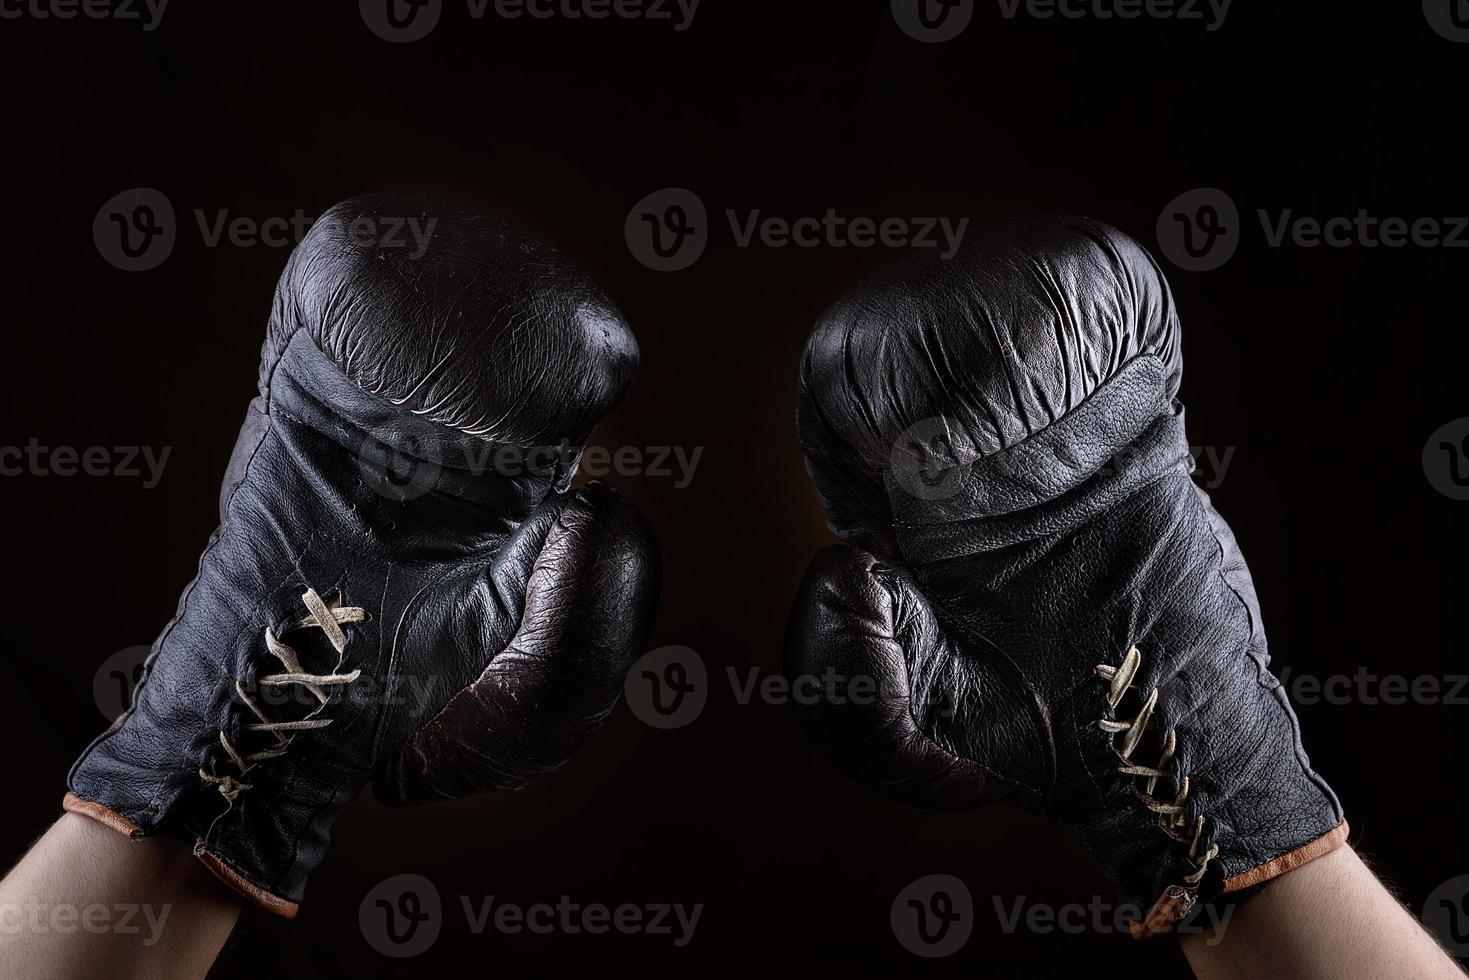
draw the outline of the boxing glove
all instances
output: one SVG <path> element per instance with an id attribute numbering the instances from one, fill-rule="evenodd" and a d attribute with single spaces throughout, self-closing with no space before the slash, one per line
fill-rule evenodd
<path id="1" fill-rule="evenodd" d="M 631 383 L 639 352 L 628 327 L 606 297 L 557 254 L 485 216 L 401 197 L 371 195 L 335 206 L 316 223 L 293 253 L 276 290 L 258 381 L 222 490 L 221 520 L 172 619 L 152 649 L 130 709 L 86 750 L 71 771 L 65 806 L 136 838 L 164 831 L 195 840 L 195 853 L 219 877 L 263 908 L 292 917 L 327 846 L 333 817 L 369 780 L 378 799 L 394 805 L 517 787 L 559 765 L 608 714 L 649 627 L 657 585 L 657 550 L 648 526 L 623 498 L 604 484 L 568 489 L 586 437 Z"/>
<path id="2" fill-rule="evenodd" d="M 877 698 L 816 698 L 805 711 L 811 733 L 840 767 L 890 793 L 937 806 L 968 806 L 1003 800 L 1056 815 L 1072 825 L 1139 914 L 1130 925 L 1139 937 L 1167 930 L 1203 900 L 1237 903 L 1265 882 L 1343 843 L 1347 830 L 1338 800 L 1307 762 L 1293 711 L 1271 672 L 1256 594 L 1233 534 L 1194 482 L 1178 389 L 1181 371 L 1178 318 L 1166 280 L 1146 251 L 1121 233 L 1090 220 L 1034 219 L 1002 223 L 974 234 L 953 261 L 915 260 L 851 292 L 824 315 L 809 340 L 801 366 L 798 428 L 809 471 L 835 533 L 847 541 L 816 558 L 801 588 L 787 638 L 787 670 L 795 675 L 862 677 L 876 681 Z"/>

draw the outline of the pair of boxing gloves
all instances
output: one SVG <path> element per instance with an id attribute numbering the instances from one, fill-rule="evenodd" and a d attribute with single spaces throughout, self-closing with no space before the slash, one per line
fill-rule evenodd
<path id="1" fill-rule="evenodd" d="M 801 587 L 786 642 L 790 673 L 871 678 L 878 698 L 819 700 L 803 709 L 812 736 L 840 767 L 881 790 L 928 805 L 971 806 L 999 799 L 1053 814 L 1074 827 L 1129 900 L 1150 911 L 1132 925 L 1137 936 L 1167 930 L 1201 901 L 1241 900 L 1266 881 L 1340 845 L 1347 835 L 1339 803 L 1305 758 L 1294 714 L 1271 673 L 1253 585 L 1230 530 L 1193 483 L 1178 391 L 1180 324 L 1162 271 L 1133 240 L 1093 220 L 1053 219 L 992 225 L 950 261 L 916 259 L 846 296 L 816 326 L 801 364 L 798 428 L 810 473 L 840 544 L 817 556 Z M 73 766 L 65 806 L 136 838 L 162 831 L 187 837 L 210 870 L 256 904 L 290 917 L 325 851 L 333 818 L 370 780 L 380 801 L 406 804 L 519 786 L 559 765 L 608 715 L 650 627 L 660 567 L 652 532 L 627 501 L 601 482 L 571 489 L 578 456 L 595 424 L 627 391 L 639 357 L 633 334 L 608 298 L 556 253 L 479 214 L 378 195 L 338 204 L 296 247 L 275 293 L 258 383 L 222 487 L 220 525 L 150 657 L 130 708 Z M 345 231 L 408 215 L 438 219 L 426 253 L 410 255 Z"/>

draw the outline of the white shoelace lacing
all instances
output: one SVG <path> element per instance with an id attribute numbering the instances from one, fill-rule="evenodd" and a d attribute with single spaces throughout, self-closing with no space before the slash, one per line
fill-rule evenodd
<path id="1" fill-rule="evenodd" d="M 1177 741 L 1175 732 L 1169 731 L 1163 739 L 1163 750 L 1155 767 L 1132 763 L 1131 758 L 1151 720 L 1159 698 L 1159 691 L 1155 686 L 1145 699 L 1136 716 L 1130 720 L 1098 720 L 1097 724 L 1104 732 L 1124 734 L 1121 743 L 1113 745 L 1126 764 L 1118 768 L 1118 773 L 1147 779 L 1146 786 L 1140 796 L 1147 808 L 1158 816 L 1159 825 L 1176 833 L 1187 824 L 1185 804 L 1189 794 L 1189 777 L 1174 773 L 1168 766 L 1174 759 Z M 1114 710 L 1131 686 L 1141 664 L 1141 653 L 1134 645 L 1126 654 L 1121 666 L 1097 665 L 1094 673 L 1109 681 L 1108 703 Z M 1188 857 L 1197 870 L 1182 879 L 1189 885 L 1197 885 L 1206 872 L 1208 863 L 1219 854 L 1219 844 L 1213 844 L 1201 855 L 1200 850 L 1205 824 L 1205 815 L 1196 816 Z M 1172 803 L 1153 798 L 1157 783 L 1162 777 L 1171 780 L 1176 788 Z"/>
<path id="2" fill-rule="evenodd" d="M 241 732 L 265 732 L 275 736 L 276 747 L 243 754 L 222 730 L 218 740 L 237 770 L 237 774 L 214 775 L 201 768 L 198 775 L 206 782 L 214 785 L 230 803 L 253 785 L 241 779 L 256 763 L 285 755 L 289 744 L 285 733 L 321 729 L 333 724 L 331 719 L 312 718 L 296 721 L 272 721 L 236 678 L 235 693 L 258 721 L 241 725 Z M 323 705 L 331 698 L 325 689 L 351 683 L 361 675 L 360 669 L 343 674 L 313 674 L 304 670 L 295 651 L 267 628 L 265 632 L 266 649 L 283 664 L 284 672 L 261 676 L 256 683 L 263 687 L 303 686 Z M 286 626 L 282 635 L 306 628 L 321 628 L 338 655 L 344 650 L 347 640 L 341 624 L 361 622 L 367 618 L 365 609 L 325 602 L 313 589 L 308 588 L 301 597 L 309 613 Z"/>

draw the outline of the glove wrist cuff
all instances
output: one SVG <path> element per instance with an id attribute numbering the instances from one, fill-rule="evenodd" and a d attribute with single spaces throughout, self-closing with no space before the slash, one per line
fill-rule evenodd
<path id="1" fill-rule="evenodd" d="M 1344 821 L 1332 830 L 1296 849 L 1255 868 L 1225 880 L 1222 893 L 1200 904 L 1192 890 L 1178 886 L 1169 886 L 1159 897 L 1143 919 L 1128 924 L 1134 939 L 1145 939 L 1170 931 L 1210 900 L 1217 905 L 1224 903 L 1226 910 L 1219 914 L 1231 914 L 1257 894 L 1266 883 L 1332 852 L 1346 843 L 1349 831 L 1348 825 Z"/>
<path id="2" fill-rule="evenodd" d="M 63 811 L 86 817 L 123 836 L 133 839 L 139 839 L 145 834 L 135 823 L 108 807 L 92 801 L 84 799 L 72 792 L 67 792 L 63 799 Z"/>
<path id="3" fill-rule="evenodd" d="M 287 919 L 294 919 L 299 910 L 299 903 L 276 895 L 255 884 L 225 861 L 207 849 L 204 840 L 195 842 L 194 854 L 213 875 L 242 897 L 257 907 Z"/>
<path id="4" fill-rule="evenodd" d="M 1262 691 L 1257 712 L 1241 701 L 1234 715 L 1221 719 L 1235 732 L 1247 717 L 1263 745 L 1277 747 L 1274 753 L 1255 752 L 1243 761 L 1227 744 L 1212 744 L 1206 736 L 1215 718 L 1195 706 L 1180 716 L 1169 695 L 1187 699 L 1187 688 L 1170 672 L 1163 678 L 1144 671 L 1144 657 L 1134 645 L 1118 666 L 1098 664 L 1094 672 L 1108 683 L 1108 713 L 1095 725 L 1109 736 L 1116 772 L 1128 778 L 1129 811 L 1114 811 L 1084 822 L 1081 830 L 1131 898 L 1152 902 L 1150 911 L 1131 928 L 1139 938 L 1168 929 L 1188 915 L 1197 901 L 1247 890 L 1335 848 L 1345 839 L 1346 827 L 1334 796 L 1304 763 L 1288 704 Z M 1140 828 L 1138 816 L 1150 815 L 1146 832 Z"/>
<path id="5" fill-rule="evenodd" d="M 204 841 L 195 841 L 193 853 L 212 874 L 238 894 L 260 908 L 285 918 L 294 918 L 299 909 L 299 903 L 279 897 L 254 884 L 227 863 L 206 849 Z M 63 810 L 92 820 L 130 839 L 139 840 L 146 836 L 144 831 L 131 821 L 108 807 L 82 798 L 68 791 L 63 800 Z"/>
<path id="6" fill-rule="evenodd" d="M 1247 871 L 1234 875 L 1223 882 L 1223 893 L 1229 893 L 1247 889 L 1279 877 L 1331 852 L 1346 843 L 1349 832 L 1349 825 L 1344 820 L 1330 831 L 1289 852 Z"/>

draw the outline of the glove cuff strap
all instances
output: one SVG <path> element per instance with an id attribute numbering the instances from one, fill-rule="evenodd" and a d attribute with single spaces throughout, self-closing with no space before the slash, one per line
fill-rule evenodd
<path id="1" fill-rule="evenodd" d="M 1344 821 L 1334 829 L 1294 850 L 1257 867 L 1226 879 L 1223 885 L 1223 892 L 1227 893 L 1253 887 L 1285 874 L 1331 852 L 1346 843 L 1349 831 L 1348 824 Z"/>
<path id="2" fill-rule="evenodd" d="M 194 856 L 217 878 L 238 894 L 258 907 L 285 918 L 294 918 L 299 910 L 299 903 L 276 896 L 250 882 L 240 873 L 206 849 L 202 841 L 197 841 L 193 849 Z M 63 810 L 88 818 L 130 839 L 139 840 L 145 836 L 144 831 L 131 821 L 106 806 L 82 798 L 68 791 L 63 800 Z"/>
<path id="3" fill-rule="evenodd" d="M 82 798 L 69 791 L 63 798 L 63 811 L 86 817 L 130 839 L 139 839 L 145 834 L 136 824 L 107 806 Z"/>
<path id="4" fill-rule="evenodd" d="M 196 842 L 193 852 L 195 856 L 214 876 L 252 904 L 266 911 L 287 919 L 294 919 L 299 910 L 299 903 L 275 895 L 249 881 L 246 877 L 207 849 L 203 840 Z"/>

